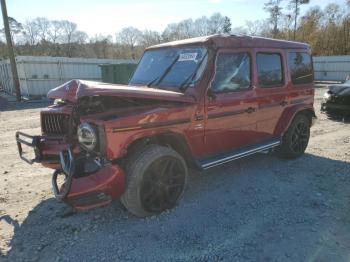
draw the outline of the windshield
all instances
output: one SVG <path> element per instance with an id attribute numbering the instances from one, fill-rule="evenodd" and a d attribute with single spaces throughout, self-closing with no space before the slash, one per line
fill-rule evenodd
<path id="1" fill-rule="evenodd" d="M 200 79 L 207 64 L 207 52 L 206 48 L 198 46 L 191 46 L 193 47 L 170 48 L 158 49 L 146 51 L 143 56 L 129 84 L 134 85 L 146 85 L 154 87 L 172 89 L 178 89 L 184 86 L 192 86 Z"/>

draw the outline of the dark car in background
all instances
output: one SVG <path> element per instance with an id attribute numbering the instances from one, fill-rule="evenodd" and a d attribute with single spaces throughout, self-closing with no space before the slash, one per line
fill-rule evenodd
<path id="1" fill-rule="evenodd" d="M 348 116 L 350 116 L 350 80 L 346 80 L 343 84 L 337 84 L 331 85 L 329 86 L 327 91 L 324 95 L 323 101 L 321 105 L 321 111 L 331 115 Z"/>

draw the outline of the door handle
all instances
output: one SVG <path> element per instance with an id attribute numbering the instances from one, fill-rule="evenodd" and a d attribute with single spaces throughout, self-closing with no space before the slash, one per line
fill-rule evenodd
<path id="1" fill-rule="evenodd" d="M 279 104 L 283 107 L 285 106 L 289 103 L 287 101 L 283 101 Z"/>
<path id="2" fill-rule="evenodd" d="M 251 113 L 255 112 L 257 110 L 255 108 L 251 107 L 250 107 L 246 109 L 245 112 L 250 114 Z"/>
<path id="3" fill-rule="evenodd" d="M 196 121 L 200 121 L 204 120 L 204 115 L 197 115 L 196 113 L 195 118 Z"/>

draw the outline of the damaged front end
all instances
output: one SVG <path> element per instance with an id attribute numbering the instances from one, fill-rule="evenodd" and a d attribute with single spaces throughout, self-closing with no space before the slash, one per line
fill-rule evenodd
<path id="1" fill-rule="evenodd" d="M 41 136 L 34 136 L 21 132 L 16 132 L 16 140 L 20 158 L 30 164 L 36 162 L 41 164 L 46 167 L 55 169 L 59 168 L 59 153 L 70 145 L 76 144 L 73 134 L 76 129 L 73 119 L 73 105 L 67 105 L 61 106 L 59 105 L 53 105 L 41 111 Z M 33 149 L 34 153 L 32 157 L 29 152 L 25 152 L 22 144 Z M 75 147 L 73 152 L 77 153 L 80 151 L 79 147 Z"/>
<path id="2" fill-rule="evenodd" d="M 118 198 L 124 192 L 124 172 L 117 164 L 113 164 L 105 158 L 104 137 L 104 130 L 103 125 L 99 125 L 92 123 L 82 122 L 83 118 L 90 114 L 98 113 L 106 109 L 101 107 L 102 105 L 95 102 L 88 102 L 83 99 L 75 102 L 64 99 L 41 111 L 41 135 L 34 136 L 18 131 L 16 134 L 16 141 L 20 158 L 29 164 L 39 163 L 48 168 L 54 169 L 52 176 L 52 186 L 55 197 L 78 210 L 84 210 L 108 204 L 114 199 Z M 67 86 L 75 89 L 75 82 L 69 82 Z"/>
<path id="3" fill-rule="evenodd" d="M 183 103 L 194 103 L 194 98 L 177 92 L 144 87 L 116 85 L 78 80 L 73 80 L 50 91 L 47 97 L 57 100 L 55 104 L 41 111 L 41 122 L 42 136 L 33 136 L 20 132 L 15 133 L 20 157 L 30 164 L 36 162 L 55 170 L 52 178 L 53 190 L 57 199 L 61 200 L 77 209 L 87 209 L 107 204 L 123 194 L 125 185 L 123 170 L 118 164 L 122 154 L 117 155 L 113 150 L 117 147 L 120 152 L 125 152 L 113 135 L 107 143 L 106 123 L 120 125 L 120 121 L 124 121 L 125 125 L 135 125 L 139 120 L 132 119 L 136 115 L 141 114 L 146 110 L 154 113 L 155 108 L 160 105 L 166 106 Z M 24 151 L 23 145 L 31 147 L 35 155 L 31 159 Z M 145 119 L 149 119 L 148 115 Z"/>
<path id="4" fill-rule="evenodd" d="M 108 204 L 114 199 L 118 198 L 124 192 L 124 174 L 122 169 L 117 165 L 106 160 L 101 153 L 103 150 L 103 129 L 99 130 L 97 126 L 90 125 L 86 123 L 80 124 L 74 120 L 74 112 L 67 105 L 59 107 L 55 106 L 42 111 L 41 118 L 42 136 L 34 136 L 21 132 L 16 132 L 16 139 L 19 155 L 21 159 L 30 164 L 39 163 L 46 167 L 55 169 L 52 176 L 52 185 L 54 194 L 57 199 L 64 202 L 78 210 L 84 210 Z M 30 152 L 26 152 L 24 146 L 33 149 L 33 156 L 29 157 Z M 90 131 L 95 132 L 92 138 Z M 62 114 L 63 108 L 66 113 Z"/>

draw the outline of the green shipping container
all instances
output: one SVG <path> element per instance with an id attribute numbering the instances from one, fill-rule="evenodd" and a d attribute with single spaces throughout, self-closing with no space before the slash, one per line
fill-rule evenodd
<path id="1" fill-rule="evenodd" d="M 101 65 L 100 66 L 101 70 L 102 82 L 108 83 L 123 84 L 128 84 L 130 78 L 135 70 L 137 66 L 137 64 L 103 64 Z"/>

